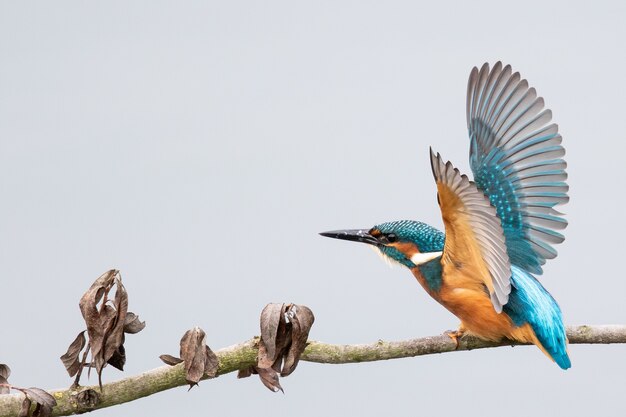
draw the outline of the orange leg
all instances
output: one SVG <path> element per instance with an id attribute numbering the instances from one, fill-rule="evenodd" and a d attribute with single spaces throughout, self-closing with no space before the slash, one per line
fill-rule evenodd
<path id="1" fill-rule="evenodd" d="M 458 330 L 454 331 L 448 331 L 444 333 L 448 336 L 454 341 L 455 345 L 455 350 L 458 349 L 459 345 L 459 341 L 458 339 L 462 337 L 466 331 L 466 329 L 463 325 L 462 322 L 459 326 Z"/>

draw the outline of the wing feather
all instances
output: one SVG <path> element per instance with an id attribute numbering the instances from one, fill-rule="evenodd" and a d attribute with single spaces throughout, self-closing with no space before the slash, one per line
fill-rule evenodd
<path id="1" fill-rule="evenodd" d="M 469 77 L 466 109 L 470 143 L 470 162 L 477 188 L 487 196 L 499 216 L 507 245 L 507 251 L 511 263 L 532 273 L 542 274 L 541 264 L 557 255 L 552 245 L 562 243 L 564 236 L 555 230 L 564 230 L 568 222 L 552 207 L 569 202 L 568 191 L 565 155 L 557 125 L 551 122 L 552 114 L 534 88 L 508 65 L 504 66 L 498 61 L 491 70 L 488 64 L 472 70 Z"/>
<path id="2" fill-rule="evenodd" d="M 494 207 L 490 204 L 489 200 L 466 176 L 461 174 L 450 162 L 444 163 L 440 155 L 435 155 L 431 148 L 431 165 L 438 189 L 439 199 L 446 232 L 446 237 L 442 259 L 444 270 L 449 266 L 462 265 L 466 268 L 474 268 L 475 272 L 470 278 L 487 287 L 494 309 L 499 313 L 507 302 L 511 287 L 510 279 L 511 267 L 506 248 L 506 243 L 502 228 Z"/>

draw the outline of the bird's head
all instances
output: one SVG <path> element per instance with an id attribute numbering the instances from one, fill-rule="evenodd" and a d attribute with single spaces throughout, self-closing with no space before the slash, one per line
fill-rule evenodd
<path id="1" fill-rule="evenodd" d="M 332 231 L 320 233 L 322 236 L 365 243 L 371 245 L 378 250 L 383 257 L 411 268 L 429 261 L 439 256 L 443 250 L 444 240 L 444 233 L 422 222 L 407 220 L 401 220 L 379 224 L 369 229 L 356 229 Z"/>

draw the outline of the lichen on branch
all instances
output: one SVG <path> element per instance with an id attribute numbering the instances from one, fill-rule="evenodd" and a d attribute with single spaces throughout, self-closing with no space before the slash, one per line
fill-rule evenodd
<path id="1" fill-rule="evenodd" d="M 187 385 L 183 363 L 175 366 L 164 366 L 114 382 L 103 384 L 101 392 L 97 386 L 72 388 L 63 390 L 50 391 L 58 403 L 51 412 L 55 417 L 87 412 L 128 402 L 176 387 Z M 506 346 L 517 344 L 509 341 L 498 343 L 489 342 L 476 338 L 466 336 L 460 339 L 458 349 L 448 336 L 442 335 L 395 342 L 379 341 L 369 344 L 347 345 L 338 345 L 309 341 L 300 359 L 305 361 L 332 364 L 353 363 L 403 358 L 440 353 Z M 221 349 L 215 352 L 219 361 L 217 376 L 248 368 L 256 364 L 258 351 L 258 338 L 253 338 L 242 343 Z M 626 325 L 603 325 L 568 327 L 567 334 L 571 344 L 601 344 L 626 343 Z M 22 394 L 0 395 L 0 417 L 15 416 L 19 413 L 23 398 Z"/>

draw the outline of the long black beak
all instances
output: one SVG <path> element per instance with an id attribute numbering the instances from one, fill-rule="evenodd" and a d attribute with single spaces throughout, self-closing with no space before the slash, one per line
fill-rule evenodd
<path id="1" fill-rule="evenodd" d="M 343 230 L 324 232 L 320 233 L 321 237 L 322 236 L 344 240 L 360 242 L 375 245 L 379 243 L 379 242 L 374 236 L 370 235 L 366 229 L 352 229 L 348 230 Z"/>

